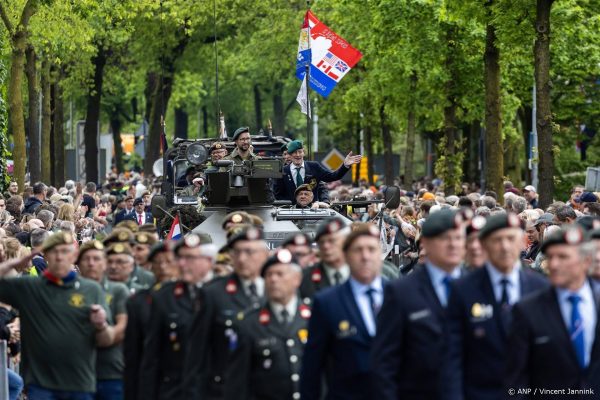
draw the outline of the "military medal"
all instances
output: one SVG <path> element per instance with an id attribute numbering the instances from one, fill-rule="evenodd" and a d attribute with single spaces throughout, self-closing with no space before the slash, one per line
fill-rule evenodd
<path id="1" fill-rule="evenodd" d="M 350 326 L 348 321 L 346 320 L 342 320 L 341 322 L 340 320 L 339 327 L 340 331 L 342 331 L 343 332 L 348 330 Z"/>
<path id="2" fill-rule="evenodd" d="M 174 294 L 176 297 L 180 297 L 184 292 L 183 284 L 182 283 L 178 283 L 175 288 L 174 293 Z"/>
<path id="3" fill-rule="evenodd" d="M 309 307 L 303 304 L 299 307 L 300 316 L 304 319 L 309 319 L 311 316 L 311 311 Z"/>
<path id="4" fill-rule="evenodd" d="M 318 269 L 316 269 L 312 272 L 311 277 L 312 282 L 317 283 L 321 281 L 322 280 L 322 276 L 320 270 Z"/>
<path id="5" fill-rule="evenodd" d="M 306 329 L 300 329 L 298 332 L 298 336 L 301 342 L 304 344 L 307 342 L 308 334 L 308 330 Z"/>
<path id="6" fill-rule="evenodd" d="M 259 321 L 262 325 L 266 325 L 269 324 L 270 320 L 270 314 L 268 310 L 264 309 L 260 311 L 259 316 Z"/>
<path id="7" fill-rule="evenodd" d="M 265 359 L 263 363 L 263 368 L 266 369 L 270 369 L 270 368 L 272 364 L 272 360 L 270 359 Z"/>
<path id="8" fill-rule="evenodd" d="M 225 287 L 226 292 L 229 294 L 233 294 L 237 292 L 237 287 L 236 282 L 232 279 L 228 281 Z"/>

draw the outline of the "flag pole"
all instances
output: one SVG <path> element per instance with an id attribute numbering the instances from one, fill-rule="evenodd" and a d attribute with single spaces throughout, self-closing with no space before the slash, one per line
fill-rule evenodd
<path id="1" fill-rule="evenodd" d="M 308 15 L 308 11 L 310 11 L 310 0 L 307 0 L 307 11 L 306 15 L 307 21 L 307 28 L 308 36 L 307 38 L 310 57 L 306 66 L 306 78 L 305 82 L 306 86 L 307 103 L 306 124 L 306 129 L 307 151 L 308 151 L 307 158 L 308 160 L 312 160 L 311 143 L 311 139 L 310 124 L 311 120 L 310 91 L 310 66 L 312 62 L 311 36 L 311 32 L 310 21 Z"/>

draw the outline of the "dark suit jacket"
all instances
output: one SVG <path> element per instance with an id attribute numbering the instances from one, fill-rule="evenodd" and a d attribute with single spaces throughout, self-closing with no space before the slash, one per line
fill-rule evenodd
<path id="1" fill-rule="evenodd" d="M 304 183 L 310 184 L 314 182 L 313 195 L 314 193 L 314 201 L 329 202 L 329 197 L 327 189 L 319 182 L 332 182 L 341 179 L 350 169 L 342 165 L 337 171 L 331 171 L 318 162 L 312 161 L 304 161 Z M 283 167 L 283 177 L 275 181 L 274 186 L 274 192 L 276 200 L 288 200 L 295 204 L 295 198 L 294 193 L 296 189 L 295 176 L 291 171 L 291 164 Z"/>
<path id="2" fill-rule="evenodd" d="M 127 213 L 125 209 L 123 209 L 115 215 L 113 225 L 117 225 L 118 223 L 123 221 L 126 220 L 132 220 L 137 222 L 135 216 L 135 212 L 133 209 L 131 212 Z"/>
<path id="3" fill-rule="evenodd" d="M 591 355 L 590 363 L 586 369 L 582 370 L 578 363 L 574 349 L 561 313 L 555 288 L 551 287 L 524 300 L 513 307 L 513 322 L 509 337 L 508 360 L 504 376 L 506 376 L 506 393 L 509 388 L 582 389 L 593 389 L 595 395 L 567 396 L 576 399 L 589 399 L 600 394 L 600 323 L 596 323 L 595 338 Z M 596 287 L 594 293 L 596 300 L 596 313 L 600 308 L 600 290 Z M 510 398 L 523 399 L 533 397 L 533 393 L 527 394 L 519 392 Z"/>
<path id="4" fill-rule="evenodd" d="M 312 316 L 309 322 L 309 333 L 303 359 L 300 386 L 302 400 L 316 400 L 321 399 L 321 378 L 325 372 L 327 390 L 326 399 L 374 399 L 369 383 L 371 374 L 369 366 L 369 355 L 373 339 L 369 334 L 365 325 L 351 289 L 350 282 L 348 281 L 343 284 L 322 291 L 316 294 L 313 303 Z"/>
<path id="5" fill-rule="evenodd" d="M 444 372 L 445 398 L 482 400 L 489 399 L 503 399 L 506 395 L 503 384 L 507 347 L 507 331 L 503 322 L 500 306 L 497 302 L 487 269 L 483 267 L 477 269 L 453 283 L 448 308 L 448 315 L 450 331 L 448 351 L 448 367 Z M 521 298 L 548 286 L 546 279 L 541 275 L 528 269 L 521 269 L 520 274 Z M 474 315 L 474 304 L 491 307 L 491 315 L 479 317 Z"/>
<path id="6" fill-rule="evenodd" d="M 138 400 L 138 387 L 144 343 L 144 338 L 147 330 L 148 322 L 150 318 L 151 290 L 148 289 L 139 291 L 133 295 L 127 300 L 126 305 L 128 318 L 123 345 L 125 363 L 124 376 L 124 400 Z"/>
<path id="7" fill-rule="evenodd" d="M 303 279 L 299 290 L 302 298 L 312 299 L 316 293 L 324 289 L 334 286 L 334 283 L 330 282 L 329 278 L 322 263 L 319 262 L 303 270 Z"/>
<path id="8" fill-rule="evenodd" d="M 371 398 L 384 400 L 391 399 L 440 399 L 439 377 L 444 359 L 446 331 L 445 312 L 434 290 L 427 270 L 422 266 L 418 266 L 413 273 L 402 279 L 394 280 L 386 287 L 384 303 L 378 317 L 377 334 L 374 341 L 371 353 L 371 365 L 373 377 Z"/>
<path id="9" fill-rule="evenodd" d="M 148 212 L 145 212 L 145 219 L 143 222 L 143 224 L 149 223 L 153 223 L 154 221 L 152 214 Z M 132 213 L 133 219 L 134 221 L 138 222 L 138 217 L 136 212 L 135 211 Z"/>

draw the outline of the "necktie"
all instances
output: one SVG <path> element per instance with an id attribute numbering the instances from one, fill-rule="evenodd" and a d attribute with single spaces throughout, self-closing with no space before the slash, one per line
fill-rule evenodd
<path id="1" fill-rule="evenodd" d="M 284 325 L 288 325 L 289 323 L 289 314 L 287 310 L 287 309 L 284 308 L 281 312 L 280 315 L 282 324 Z"/>
<path id="2" fill-rule="evenodd" d="M 138 214 L 138 225 L 142 225 L 143 224 L 142 219 L 142 214 Z"/>
<path id="3" fill-rule="evenodd" d="M 374 297 L 374 293 L 376 293 L 375 289 L 371 287 L 369 287 L 365 292 L 366 296 L 368 297 L 372 313 L 373 313 L 373 317 L 376 318 L 378 314 L 380 308 L 376 303 Z"/>
<path id="4" fill-rule="evenodd" d="M 446 297 L 444 306 L 445 306 L 449 303 L 448 302 L 450 296 L 451 290 L 450 282 L 451 283 L 453 279 L 450 275 L 446 275 L 442 280 L 443 285 L 444 285 Z"/>
<path id="5" fill-rule="evenodd" d="M 250 297 L 253 302 L 259 301 L 258 300 L 258 296 L 256 284 L 253 282 L 249 284 L 248 287 L 250 293 Z"/>
<path id="6" fill-rule="evenodd" d="M 304 183 L 300 172 L 302 168 L 303 167 L 297 167 L 296 170 L 296 186 L 298 187 Z"/>
<path id="7" fill-rule="evenodd" d="M 342 278 L 341 272 L 337 271 L 334 273 L 334 281 L 335 285 L 337 285 L 341 284 Z"/>
<path id="8" fill-rule="evenodd" d="M 507 278 L 503 278 L 500 282 L 501 286 L 501 295 L 500 304 L 503 310 L 510 308 L 510 303 L 508 293 L 508 286 L 510 283 L 508 279 Z"/>
<path id="9" fill-rule="evenodd" d="M 577 359 L 581 368 L 585 368 L 585 348 L 584 341 L 583 320 L 578 308 L 581 298 L 579 295 L 573 294 L 567 298 L 572 305 L 570 335 L 571 341 L 574 347 Z"/>

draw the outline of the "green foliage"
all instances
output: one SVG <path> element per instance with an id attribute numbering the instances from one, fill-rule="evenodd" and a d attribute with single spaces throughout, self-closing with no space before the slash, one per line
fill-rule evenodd
<path id="1" fill-rule="evenodd" d="M 6 70 L 4 61 L 0 59 L 0 192 L 3 192 L 7 189 L 10 182 L 10 177 L 7 170 L 7 160 L 10 159 L 11 154 L 8 148 L 7 129 L 8 122 L 6 96 L 6 87 L 5 83 L 6 79 Z M 2 39 L 0 36 L 0 44 L 2 43 Z"/>
<path id="2" fill-rule="evenodd" d="M 453 187 L 455 192 L 459 192 L 463 181 L 463 165 L 465 154 L 463 151 L 458 151 L 452 154 L 448 151 L 447 140 L 444 136 L 439 141 L 437 146 L 438 156 L 434 166 L 436 176 L 442 180 L 445 187 Z M 465 143 L 465 139 L 463 138 L 456 141 L 455 145 L 457 149 L 462 149 Z"/>

